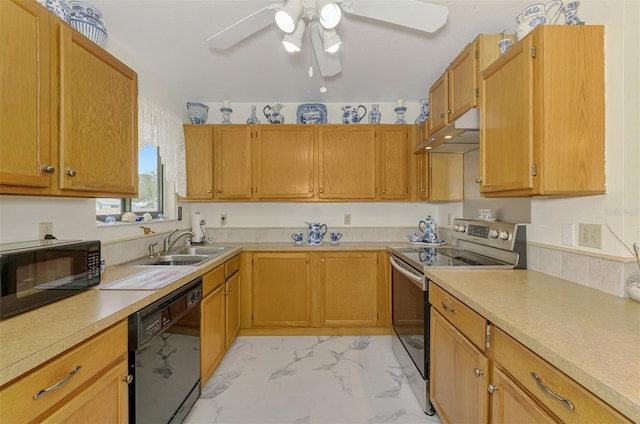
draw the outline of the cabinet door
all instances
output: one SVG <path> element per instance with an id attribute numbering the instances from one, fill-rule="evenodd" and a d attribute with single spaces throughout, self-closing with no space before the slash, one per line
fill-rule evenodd
<path id="1" fill-rule="evenodd" d="M 137 108 L 138 103 L 137 74 L 132 70 L 75 30 L 66 25 L 60 24 L 60 186 L 62 190 L 74 190 L 116 194 L 125 197 L 136 197 L 138 189 Z"/>
<path id="2" fill-rule="evenodd" d="M 252 198 L 251 169 L 251 125 L 215 125 L 214 130 L 214 175 L 216 191 L 215 195 L 217 199 L 248 199 Z"/>
<path id="3" fill-rule="evenodd" d="M 429 161 L 432 155 L 428 154 L 419 154 L 418 157 L 418 174 L 417 178 L 418 184 L 418 199 L 423 200 L 428 200 L 430 195 L 430 183 L 429 185 L 430 176 Z"/>
<path id="4" fill-rule="evenodd" d="M 253 326 L 258 327 L 276 327 L 280 326 L 299 327 L 308 327 L 310 323 L 310 257 L 308 253 L 255 253 L 253 257 Z"/>
<path id="5" fill-rule="evenodd" d="M 491 395 L 491 424 L 516 423 L 525 424 L 554 423 L 559 422 L 548 414 L 539 406 L 526 394 L 505 374 L 499 368 L 493 367 L 492 379 L 494 391 Z"/>
<path id="6" fill-rule="evenodd" d="M 44 188 L 51 186 L 51 174 L 45 171 L 44 167 L 53 166 L 51 154 L 50 117 L 50 25 L 51 12 L 34 1 L 0 1 L 0 99 L 2 103 L 0 109 L 0 185 Z M 7 188 L 3 187 L 0 192 L 17 192 Z"/>
<path id="7" fill-rule="evenodd" d="M 99 422 L 118 424 L 128 424 L 128 386 L 126 379 L 128 372 L 128 359 L 123 359 L 114 366 L 96 381 L 58 409 L 42 422 L 47 423 L 83 424 Z"/>
<path id="8" fill-rule="evenodd" d="M 314 145 L 313 130 L 312 126 L 302 126 L 298 125 L 288 126 L 258 126 L 258 138 L 255 143 L 256 195 L 258 199 L 297 199 L 312 198 L 314 194 L 313 149 Z"/>
<path id="9" fill-rule="evenodd" d="M 226 298 L 225 302 L 226 310 L 226 348 L 228 349 L 233 342 L 240 329 L 240 273 L 236 273 L 226 281 Z"/>
<path id="10" fill-rule="evenodd" d="M 377 322 L 377 253 L 371 253 L 324 253 L 320 255 L 321 269 L 321 276 L 320 285 L 321 289 L 320 302 L 321 326 L 375 326 Z"/>
<path id="11" fill-rule="evenodd" d="M 462 201 L 464 198 L 464 163 L 463 154 L 448 153 L 429 154 L 430 177 L 431 187 L 429 199 L 436 201 Z"/>
<path id="12" fill-rule="evenodd" d="M 364 125 L 324 125 L 317 128 L 318 133 L 319 167 L 319 192 L 318 197 L 324 199 L 376 199 L 376 184 L 377 152 L 375 132 L 375 125 Z"/>
<path id="13" fill-rule="evenodd" d="M 225 286 L 223 282 L 210 294 L 203 298 L 201 305 L 201 352 L 200 356 L 201 378 L 201 385 L 204 386 L 213 373 L 226 351 L 226 347 L 225 324 L 226 320 L 225 307 Z"/>
<path id="14" fill-rule="evenodd" d="M 477 106 L 477 64 L 477 40 L 466 46 L 451 64 L 448 70 L 448 96 L 449 94 L 448 104 L 451 110 L 449 118 L 449 122 L 453 121 L 473 107 Z"/>
<path id="15" fill-rule="evenodd" d="M 529 189 L 533 187 L 533 100 L 533 78 L 531 49 L 532 45 L 531 37 L 526 37 L 510 48 L 508 55 L 483 72 L 483 94 L 482 99 L 483 111 L 481 115 L 480 148 L 480 158 L 481 192 Z"/>
<path id="16" fill-rule="evenodd" d="M 187 188 L 187 199 L 208 199 L 210 200 L 214 198 L 213 189 L 213 127 L 201 125 L 184 125 L 184 131 L 185 141 Z"/>
<path id="17" fill-rule="evenodd" d="M 430 395 L 435 408 L 444 423 L 483 423 L 488 421 L 488 393 L 487 389 L 489 369 L 489 360 L 469 341 L 437 312 L 431 308 L 430 318 L 431 337 L 430 368 L 431 372 L 430 389 Z"/>
<path id="18" fill-rule="evenodd" d="M 407 180 L 408 162 L 408 126 L 396 125 L 380 125 L 379 130 L 381 150 L 380 156 L 381 160 L 381 184 L 382 190 L 380 198 L 384 199 L 406 199 L 408 194 L 408 184 Z"/>
<path id="19" fill-rule="evenodd" d="M 429 134 L 432 134 L 441 129 L 449 123 L 449 115 L 450 111 L 448 103 L 448 74 L 446 71 L 432 86 L 430 89 L 429 96 L 430 101 L 429 104 L 430 111 L 429 118 Z"/>

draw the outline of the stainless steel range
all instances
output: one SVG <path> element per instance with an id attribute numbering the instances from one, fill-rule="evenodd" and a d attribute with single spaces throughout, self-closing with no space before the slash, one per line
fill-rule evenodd
<path id="1" fill-rule="evenodd" d="M 462 219 L 455 219 L 450 243 L 439 246 L 414 245 L 410 247 L 391 248 L 392 282 L 392 325 L 394 330 L 393 349 L 413 390 L 426 413 L 432 416 L 435 412 L 429 399 L 429 325 L 428 282 L 424 274 L 429 268 L 470 269 L 510 269 L 519 268 L 526 269 L 526 228 L 523 224 Z"/>

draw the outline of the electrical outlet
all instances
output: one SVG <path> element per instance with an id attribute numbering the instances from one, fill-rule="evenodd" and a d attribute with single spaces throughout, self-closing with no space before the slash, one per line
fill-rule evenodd
<path id="1" fill-rule="evenodd" d="M 350 213 L 346 213 L 345 215 L 344 213 L 344 225 L 351 225 L 351 215 Z"/>
<path id="2" fill-rule="evenodd" d="M 561 224 L 562 228 L 562 244 L 564 245 L 571 246 L 575 246 L 575 226 L 576 225 L 568 223 L 570 224 Z"/>
<path id="3" fill-rule="evenodd" d="M 38 238 L 41 240 L 45 239 L 46 234 L 53 234 L 53 223 L 51 222 L 40 222 L 39 224 L 38 235 L 39 233 Z"/>
<path id="4" fill-rule="evenodd" d="M 602 249 L 602 226 L 598 224 L 579 224 L 578 234 L 579 240 L 579 246 L 595 248 L 596 249 Z"/>
<path id="5" fill-rule="evenodd" d="M 226 226 L 227 224 L 227 215 L 225 214 L 221 214 L 220 217 L 220 225 L 222 226 Z"/>

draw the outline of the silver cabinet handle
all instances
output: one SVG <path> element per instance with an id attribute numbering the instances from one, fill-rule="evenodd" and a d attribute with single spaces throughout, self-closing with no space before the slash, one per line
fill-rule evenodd
<path id="1" fill-rule="evenodd" d="M 482 183 L 482 178 L 478 177 L 479 178 L 476 178 L 475 182 L 479 184 Z"/>
<path id="2" fill-rule="evenodd" d="M 474 373 L 476 377 L 479 377 L 483 375 L 484 373 L 484 371 L 480 369 L 476 368 L 474 368 Z"/>
<path id="3" fill-rule="evenodd" d="M 70 169 L 66 171 L 66 175 L 71 176 L 69 177 L 74 177 L 76 175 L 76 171 L 72 169 Z"/>
<path id="4" fill-rule="evenodd" d="M 51 165 L 48 165 L 42 168 L 43 172 L 50 173 L 54 173 L 55 171 L 55 167 Z"/>
<path id="5" fill-rule="evenodd" d="M 492 394 L 499 390 L 499 387 L 494 385 L 489 384 L 487 389 L 490 394 Z"/>
<path id="6" fill-rule="evenodd" d="M 134 378 L 133 375 L 126 375 L 128 376 L 124 376 L 122 379 L 126 384 L 130 384 L 132 383 Z"/>
<path id="7" fill-rule="evenodd" d="M 80 371 L 82 367 L 78 365 L 65 377 L 61 380 L 51 386 L 41 390 L 36 393 L 33 397 L 36 401 L 38 399 L 48 392 L 59 388 L 63 386 Z"/>
<path id="8" fill-rule="evenodd" d="M 441 302 L 443 308 L 447 311 L 453 314 L 456 314 L 456 310 L 450 307 L 443 302 Z"/>
<path id="9" fill-rule="evenodd" d="M 574 405 L 568 400 L 554 393 L 549 389 L 543 385 L 541 380 L 535 372 L 531 372 L 530 374 L 535 381 L 538 387 L 545 393 L 552 398 L 561 402 L 570 410 L 574 410 Z"/>

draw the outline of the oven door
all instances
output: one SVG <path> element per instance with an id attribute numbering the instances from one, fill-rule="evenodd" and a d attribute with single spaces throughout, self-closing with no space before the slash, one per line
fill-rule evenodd
<path id="1" fill-rule="evenodd" d="M 397 257 L 391 256 L 390 260 L 392 265 L 392 324 L 394 332 L 393 350 L 413 390 L 426 413 L 432 415 L 434 411 L 430 403 L 428 392 L 429 370 L 429 314 L 428 293 L 424 275 Z"/>

